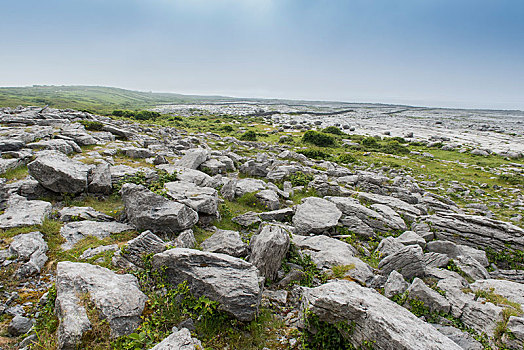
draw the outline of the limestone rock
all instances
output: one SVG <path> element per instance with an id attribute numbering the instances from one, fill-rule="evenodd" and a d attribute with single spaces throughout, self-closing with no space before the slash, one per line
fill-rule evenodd
<path id="1" fill-rule="evenodd" d="M 191 227 L 198 222 L 198 215 L 194 210 L 183 204 L 171 201 L 146 189 L 145 187 L 128 183 L 123 186 L 121 192 L 128 220 L 139 230 L 150 230 L 155 233 L 171 234 L 185 230 Z"/>
<path id="2" fill-rule="evenodd" d="M 396 252 L 386 257 L 379 262 L 379 267 L 383 272 L 384 274 L 388 274 L 395 270 L 403 275 L 408 280 L 414 277 L 423 277 L 425 273 L 424 256 L 421 248 L 417 246 L 407 246 Z"/>
<path id="3" fill-rule="evenodd" d="M 65 193 L 74 194 L 86 191 L 88 183 L 88 174 L 91 167 L 83 163 L 71 159 L 62 153 L 54 151 L 47 151 L 42 153 L 32 162 L 28 164 L 29 174 L 33 177 L 44 187 L 52 191 L 59 193 Z"/>
<path id="4" fill-rule="evenodd" d="M 302 299 L 301 311 L 308 310 L 322 321 L 330 323 L 343 322 L 354 324 L 351 334 L 341 333 L 353 346 L 358 347 L 366 341 L 372 341 L 374 349 L 396 349 L 423 350 L 427 349 L 444 350 L 460 350 L 461 348 L 448 338 L 439 332 L 429 324 L 419 319 L 409 311 L 371 289 L 362 287 L 356 283 L 347 281 L 336 281 L 327 283 L 315 288 L 305 288 Z"/>
<path id="5" fill-rule="evenodd" d="M 321 233 L 337 225 L 342 213 L 335 204 L 327 200 L 315 197 L 308 197 L 303 200 L 302 204 L 298 205 L 292 220 L 299 234 L 316 233 Z"/>
<path id="6" fill-rule="evenodd" d="M 281 266 L 283 258 L 284 258 L 289 248 L 290 242 L 290 233 L 283 225 L 267 224 L 262 226 L 258 234 L 252 237 L 250 244 L 251 252 L 249 261 L 255 265 L 260 272 L 260 274 L 268 280 L 273 281 L 277 278 L 277 272 Z"/>
<path id="7" fill-rule="evenodd" d="M 166 183 L 164 186 L 168 195 L 176 201 L 187 205 L 199 213 L 207 214 L 211 215 L 216 213 L 218 208 L 218 194 L 215 189 L 207 187 L 200 187 L 191 182 L 179 181 Z"/>
<path id="8" fill-rule="evenodd" d="M 247 248 L 248 248 L 247 244 L 243 242 L 239 233 L 240 232 L 229 230 L 224 230 L 218 229 L 213 235 L 202 242 L 200 246 L 205 251 L 215 253 L 219 253 L 226 254 L 230 255 L 234 257 L 241 257 L 246 256 L 248 252 Z"/>
<path id="9" fill-rule="evenodd" d="M 384 295 L 389 298 L 391 298 L 395 295 L 402 294 L 408 289 L 409 285 L 404 279 L 404 277 L 399 273 L 397 271 L 393 270 L 390 274 L 384 286 Z"/>
<path id="10" fill-rule="evenodd" d="M 116 222 L 101 222 L 87 220 L 81 221 L 71 222 L 64 224 L 60 231 L 60 235 L 64 238 L 66 242 L 62 244 L 62 249 L 67 250 L 72 249 L 75 244 L 84 238 L 89 236 L 93 236 L 101 239 L 109 236 L 112 234 L 135 230 L 132 226 Z"/>
<path id="11" fill-rule="evenodd" d="M 428 287 L 421 279 L 417 277 L 413 281 L 408 290 L 408 299 L 415 299 L 423 302 L 425 307 L 427 307 L 430 311 L 435 312 L 449 313 L 451 307 L 449 302 L 441 295 L 434 290 Z"/>
<path id="12" fill-rule="evenodd" d="M 7 229 L 25 226 L 40 225 L 42 224 L 44 219 L 51 213 L 52 207 L 51 203 L 39 200 L 28 200 L 23 197 L 16 195 L 12 195 L 7 202 L 7 208 L 4 213 L 0 215 L 0 229 L 6 230 Z"/>
<path id="13" fill-rule="evenodd" d="M 262 291 L 256 267 L 246 261 L 223 254 L 204 252 L 192 249 L 176 248 L 157 254 L 153 257 L 152 264 L 155 270 L 165 270 L 167 275 L 167 281 L 174 288 L 186 280 L 191 291 L 195 297 L 205 296 L 220 303 L 222 309 L 242 321 L 252 321 L 258 311 Z"/>
<path id="14" fill-rule="evenodd" d="M 151 350 L 199 350 L 203 349 L 201 342 L 197 339 L 192 337 L 190 332 L 187 328 L 183 328 L 175 332 L 174 332 L 166 338 L 161 342 L 154 346 Z"/>

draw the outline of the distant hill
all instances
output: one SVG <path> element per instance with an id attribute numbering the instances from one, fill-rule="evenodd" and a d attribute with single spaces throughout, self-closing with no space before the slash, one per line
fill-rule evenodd
<path id="1" fill-rule="evenodd" d="M 148 108 L 163 104 L 232 101 L 236 99 L 216 96 L 195 96 L 170 93 L 162 93 L 142 92 L 110 87 L 90 86 L 52 86 L 36 85 L 31 87 L 0 87 L 0 107 L 15 107 L 19 105 L 26 105 L 43 106 L 48 105 L 55 108 L 71 108 L 104 114 L 108 114 L 115 109 L 128 109 L 132 110 Z"/>

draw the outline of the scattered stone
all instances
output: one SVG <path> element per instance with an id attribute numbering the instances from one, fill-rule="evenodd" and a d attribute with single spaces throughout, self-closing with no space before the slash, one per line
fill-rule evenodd
<path id="1" fill-rule="evenodd" d="M 337 225 L 342 213 L 335 204 L 327 200 L 315 197 L 308 197 L 303 200 L 302 204 L 298 205 L 294 214 L 292 221 L 299 234 L 317 233 L 316 234 L 324 232 Z"/>
<path id="2" fill-rule="evenodd" d="M 174 332 L 166 338 L 161 342 L 154 346 L 151 350 L 196 350 L 203 349 L 201 342 L 197 339 L 192 337 L 190 332 L 187 328 L 183 328 Z"/>
<path id="3" fill-rule="evenodd" d="M 65 238 L 65 243 L 62 244 L 62 249 L 67 250 L 72 249 L 76 243 L 89 236 L 93 236 L 102 239 L 111 235 L 112 234 L 120 233 L 134 230 L 134 227 L 129 225 L 116 222 L 101 222 L 86 220 L 84 221 L 79 221 L 66 223 L 60 230 L 60 235 Z"/>
<path id="4" fill-rule="evenodd" d="M 230 255 L 234 257 L 241 257 L 246 256 L 248 252 L 248 248 L 247 244 L 243 242 L 240 235 L 238 231 L 224 230 L 218 229 L 213 235 L 202 242 L 200 246 L 205 251 L 215 253 L 221 253 Z"/>
<path id="5" fill-rule="evenodd" d="M 267 224 L 262 226 L 258 233 L 252 237 L 250 242 L 251 254 L 249 260 L 251 263 L 257 267 L 261 275 L 270 281 L 274 281 L 277 276 L 277 272 L 280 268 L 283 260 L 289 248 L 290 242 L 290 233 L 288 229 L 281 225 Z"/>
<path id="6" fill-rule="evenodd" d="M 12 195 L 7 202 L 7 208 L 4 213 L 0 215 L 0 229 L 5 230 L 18 227 L 37 225 L 41 225 L 46 217 L 51 213 L 52 207 L 51 203 L 39 200 L 28 200 L 23 197 L 16 195 Z"/>
<path id="7" fill-rule="evenodd" d="M 59 211 L 60 220 L 64 222 L 68 222 L 84 220 L 97 221 L 114 221 L 113 217 L 109 216 L 90 207 L 65 207 Z"/>

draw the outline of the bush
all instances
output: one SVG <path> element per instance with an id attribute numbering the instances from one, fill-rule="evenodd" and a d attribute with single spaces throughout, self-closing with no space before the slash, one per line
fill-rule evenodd
<path id="1" fill-rule="evenodd" d="M 246 132 L 240 136 L 240 140 L 247 141 L 256 141 L 257 139 L 257 134 L 253 131 L 251 130 Z"/>
<path id="2" fill-rule="evenodd" d="M 221 130 L 227 133 L 233 132 L 234 130 L 232 126 L 230 125 L 226 125 L 222 127 Z"/>
<path id="3" fill-rule="evenodd" d="M 287 180 L 289 180 L 293 186 L 307 186 L 313 179 L 313 175 L 309 174 L 306 174 L 302 172 L 295 172 L 287 177 Z"/>
<path id="4" fill-rule="evenodd" d="M 374 137 L 365 137 L 361 142 L 362 145 L 368 148 L 378 148 L 379 146 L 379 145 L 376 138 Z"/>
<path id="5" fill-rule="evenodd" d="M 133 118 L 137 120 L 150 120 L 155 119 L 160 116 L 160 113 L 158 112 L 144 110 L 134 114 Z"/>
<path id="6" fill-rule="evenodd" d="M 85 120 L 81 120 L 80 123 L 81 124 L 85 127 L 86 130 L 97 131 L 101 131 L 103 128 L 103 123 L 96 121 Z"/>
<path id="7" fill-rule="evenodd" d="M 331 158 L 331 155 L 328 154 L 320 150 L 314 149 L 306 149 L 304 150 L 299 150 L 296 152 L 302 154 L 308 157 L 314 159 L 323 160 L 327 160 Z"/>
<path id="8" fill-rule="evenodd" d="M 335 145 L 335 139 L 333 136 L 319 132 L 311 130 L 307 131 L 306 131 L 302 138 L 302 141 L 306 143 L 310 143 L 320 147 L 330 147 Z"/>
<path id="9" fill-rule="evenodd" d="M 337 127 L 335 126 L 330 126 L 322 130 L 325 133 L 337 135 L 345 135 L 345 133 Z"/>
<path id="10" fill-rule="evenodd" d="M 387 144 L 380 147 L 380 150 L 385 153 L 392 154 L 406 154 L 410 152 L 410 150 L 406 147 L 402 145 L 398 142 L 398 141 L 394 140 L 393 141 L 389 141 Z"/>
<path id="11" fill-rule="evenodd" d="M 346 153 L 342 154 L 337 157 L 337 161 L 344 164 L 353 163 L 354 163 L 358 160 L 351 154 L 349 153 Z"/>

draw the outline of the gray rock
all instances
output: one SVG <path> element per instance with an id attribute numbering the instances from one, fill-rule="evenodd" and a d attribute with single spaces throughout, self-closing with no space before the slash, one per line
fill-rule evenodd
<path id="1" fill-rule="evenodd" d="M 140 267 L 144 267 L 143 259 L 145 255 L 154 254 L 164 251 L 167 247 L 167 244 L 161 239 L 150 231 L 149 230 L 143 232 L 137 237 L 131 240 L 126 243 L 121 250 L 120 255 L 136 266 Z"/>
<path id="2" fill-rule="evenodd" d="M 57 275 L 56 280 L 57 296 L 55 305 L 56 313 L 60 322 L 58 330 L 58 349 L 75 349 L 79 342 L 84 332 L 90 329 L 91 325 L 82 301 L 83 296 L 87 296 L 95 305 L 101 319 L 106 319 L 111 329 L 111 337 L 117 337 L 132 333 L 141 322 L 141 317 L 147 297 L 140 291 L 136 277 L 128 274 L 119 275 L 105 268 L 85 263 L 59 262 L 57 266 Z"/>
<path id="3" fill-rule="evenodd" d="M 262 221 L 278 221 L 282 222 L 287 220 L 289 219 L 293 216 L 294 212 L 292 208 L 285 208 L 277 210 L 276 210 L 259 213 L 258 215 Z"/>
<path id="4" fill-rule="evenodd" d="M 210 158 L 204 162 L 200 165 L 200 169 L 204 171 L 206 173 L 210 175 L 222 174 L 226 173 L 227 169 L 227 166 L 219 160 L 215 158 Z"/>
<path id="5" fill-rule="evenodd" d="M 29 174 L 33 177 L 44 187 L 54 192 L 74 194 L 86 191 L 88 183 L 88 173 L 92 167 L 83 163 L 71 159 L 62 153 L 54 151 L 47 151 L 41 153 L 34 161 L 28 164 Z"/>
<path id="6" fill-rule="evenodd" d="M 438 253 L 445 254 L 451 258 L 456 259 L 460 256 L 473 258 L 478 261 L 481 265 L 485 267 L 489 265 L 488 260 L 484 251 L 477 249 L 464 245 L 458 245 L 454 243 L 449 241 L 438 240 L 429 242 L 427 246 L 428 251 Z"/>
<path id="7" fill-rule="evenodd" d="M 423 249 L 426 245 L 426 241 L 420 236 L 414 232 L 412 231 L 405 231 L 405 232 L 400 235 L 400 236 L 396 238 L 396 240 L 404 245 L 419 245 Z"/>
<path id="8" fill-rule="evenodd" d="M 401 243 L 395 238 L 390 236 L 385 238 L 381 240 L 377 248 L 377 249 L 381 254 L 382 256 L 386 256 L 391 255 L 403 249 L 405 246 Z"/>
<path id="9" fill-rule="evenodd" d="M 390 221 L 390 225 L 395 228 L 397 228 L 400 230 L 404 230 L 408 229 L 404 221 L 400 215 L 391 208 L 389 206 L 382 204 L 374 204 L 369 207 L 374 210 L 383 216 L 385 219 Z"/>
<path id="10" fill-rule="evenodd" d="M 313 233 L 322 233 L 337 225 L 342 213 L 335 204 L 327 200 L 315 197 L 308 197 L 303 200 L 302 204 L 298 205 L 292 220 L 293 224 L 296 228 L 298 233 L 302 234 Z"/>
<path id="11" fill-rule="evenodd" d="M 322 321 L 333 324 L 339 322 L 344 322 L 354 325 L 351 332 L 344 332 L 340 333 L 354 346 L 359 347 L 366 341 L 373 341 L 373 349 L 396 349 L 423 350 L 428 349 L 457 350 L 461 348 L 427 323 L 419 319 L 410 312 L 372 289 L 361 287 L 357 283 L 346 281 L 337 281 L 325 284 L 315 288 L 305 288 L 302 299 L 301 309 L 302 313 L 306 310 L 315 315 Z"/>
<path id="12" fill-rule="evenodd" d="M 239 225 L 244 227 L 248 227 L 252 225 L 258 224 L 262 221 L 258 213 L 254 212 L 247 212 L 245 213 L 237 216 L 233 218 L 232 219 L 233 222 L 238 224 Z"/>
<path id="13" fill-rule="evenodd" d="M 199 213 L 207 214 L 211 215 L 216 213 L 218 208 L 218 194 L 215 189 L 208 187 L 201 187 L 194 184 L 194 183 L 182 181 L 177 181 L 175 182 L 170 182 L 165 184 L 164 187 L 168 195 L 176 201 L 187 205 Z"/>
<path id="14" fill-rule="evenodd" d="M 280 208 L 280 203 L 278 195 L 275 191 L 268 189 L 267 190 L 263 190 L 256 193 L 255 195 L 262 205 L 263 205 L 269 210 L 276 210 Z"/>
<path id="15" fill-rule="evenodd" d="M 191 182 L 199 186 L 207 186 L 211 181 L 211 176 L 201 171 L 189 168 L 184 167 L 180 167 L 172 165 L 169 165 L 165 165 L 157 166 L 158 169 L 164 170 L 171 174 L 176 173 L 177 179 L 181 181 Z"/>
<path id="16" fill-rule="evenodd" d="M 359 192 L 358 197 L 363 200 L 375 204 L 381 204 L 386 205 L 399 213 L 404 215 L 409 221 L 415 221 L 416 218 L 423 214 L 421 210 L 413 205 L 394 197 L 371 193 Z"/>
<path id="17" fill-rule="evenodd" d="M 24 147 L 24 142 L 20 140 L 15 139 L 1 138 L 0 139 L 0 152 L 13 151 L 17 151 Z"/>
<path id="18" fill-rule="evenodd" d="M 99 254 L 107 252 L 113 252 L 119 249 L 117 244 L 113 244 L 111 245 L 101 246 L 93 248 L 89 248 L 87 249 L 80 255 L 79 259 L 85 260 L 90 259 L 94 257 Z"/>
<path id="19" fill-rule="evenodd" d="M 12 228 L 36 225 L 41 225 L 46 217 L 51 213 L 52 207 L 51 203 L 39 200 L 28 200 L 23 197 L 16 195 L 11 195 L 7 203 L 7 208 L 4 213 L 0 215 L 0 229 L 6 230 Z"/>
<path id="20" fill-rule="evenodd" d="M 500 295 L 509 300 L 519 304 L 524 305 L 524 284 L 504 280 L 488 279 L 483 280 L 478 280 L 470 285 L 471 289 L 475 291 L 478 290 L 492 291 L 497 294 Z"/>
<path id="21" fill-rule="evenodd" d="M 32 327 L 34 322 L 30 319 L 26 317 L 18 315 L 16 315 L 11 321 L 8 326 L 7 330 L 9 334 L 10 335 L 14 337 L 27 333 Z"/>
<path id="22" fill-rule="evenodd" d="M 197 339 L 192 337 L 190 332 L 187 328 L 183 328 L 175 332 L 174 332 L 166 338 L 161 342 L 154 346 L 151 350 L 196 350 L 203 349 L 201 342 Z"/>
<path id="23" fill-rule="evenodd" d="M 247 244 L 243 242 L 240 235 L 238 231 L 224 230 L 218 229 L 214 234 L 202 242 L 200 246 L 201 246 L 202 250 L 214 253 L 219 253 L 226 254 L 230 255 L 234 257 L 241 257 L 246 256 L 248 252 L 247 248 L 248 248 Z"/>
<path id="24" fill-rule="evenodd" d="M 404 279 L 404 277 L 399 273 L 397 271 L 393 270 L 390 274 L 384 286 L 384 295 L 389 298 L 391 298 L 395 295 L 402 294 L 408 289 L 409 285 Z"/>
<path id="25" fill-rule="evenodd" d="M 513 249 L 520 250 L 524 250 L 524 229 L 509 223 L 491 219 L 481 216 L 477 216 L 453 213 L 441 213 L 429 216 L 426 221 L 431 224 L 436 233 L 437 239 L 451 241 L 457 244 L 462 244 L 467 246 L 478 247 L 485 249 L 489 248 L 499 251 L 507 249 L 506 245 L 510 245 Z"/>
<path id="26" fill-rule="evenodd" d="M 262 289 L 259 280 L 256 267 L 246 261 L 223 254 L 204 252 L 196 250 L 181 248 L 175 248 L 155 255 L 152 261 L 153 269 L 158 270 L 165 270 L 168 283 L 175 287 L 186 280 L 189 287 L 195 297 L 205 296 L 220 303 L 221 309 L 242 321 L 250 321 L 254 319 L 260 303 Z"/>
<path id="27" fill-rule="evenodd" d="M 348 267 L 347 276 L 355 280 L 364 285 L 370 283 L 374 276 L 372 268 L 356 257 L 356 252 L 355 248 L 348 244 L 339 240 L 322 235 L 305 237 L 300 235 L 292 235 L 292 242 L 297 248 L 301 249 L 301 253 L 309 255 L 319 269 L 328 270 L 335 266 L 343 266 Z"/>
<path id="28" fill-rule="evenodd" d="M 66 222 L 85 220 L 96 221 L 113 221 L 114 219 L 110 216 L 98 211 L 90 207 L 65 207 L 59 211 L 60 220 Z"/>
<path id="29" fill-rule="evenodd" d="M 439 253 L 431 252 L 424 254 L 424 262 L 426 266 L 427 267 L 431 267 L 435 268 L 444 267 L 449 263 L 450 259 L 447 255 Z"/>
<path id="30" fill-rule="evenodd" d="M 194 236 L 193 230 L 191 229 L 187 229 L 180 233 L 178 236 L 175 240 L 175 246 L 178 248 L 194 248 L 197 244 L 197 242 Z"/>
<path id="31" fill-rule="evenodd" d="M 234 185 L 234 197 L 240 197 L 248 193 L 252 193 L 260 191 L 266 189 L 266 183 L 261 180 L 248 178 L 244 178 L 237 181 Z"/>
<path id="32" fill-rule="evenodd" d="M 124 202 L 126 214 L 129 221 L 139 230 L 145 230 L 149 229 L 155 233 L 171 234 L 185 230 L 191 227 L 198 222 L 198 215 L 194 210 L 183 204 L 171 201 L 146 189 L 145 187 L 128 183 L 123 186 L 121 192 L 123 202 Z"/>
<path id="33" fill-rule="evenodd" d="M 112 191 L 111 166 L 106 163 L 102 163 L 97 165 L 95 169 L 94 168 L 89 177 L 88 192 L 93 193 L 110 194 Z"/>
<path id="34" fill-rule="evenodd" d="M 436 312 L 449 313 L 451 308 L 450 304 L 444 297 L 434 290 L 430 288 L 419 278 L 415 278 L 412 283 L 408 289 L 408 299 L 415 299 L 423 302 L 425 307 L 426 307 L 432 312 Z"/>
<path id="35" fill-rule="evenodd" d="M 16 273 L 19 277 L 28 277 L 40 273 L 48 258 L 45 253 L 48 251 L 48 246 L 40 232 L 33 232 L 25 234 L 21 234 L 14 237 L 9 248 L 9 252 L 11 255 L 15 255 L 24 262 L 19 268 Z"/>
<path id="36" fill-rule="evenodd" d="M 204 149 L 199 148 L 193 149 L 188 151 L 181 159 L 176 162 L 176 166 L 189 168 L 192 169 L 196 169 L 203 163 L 207 160 L 208 156 L 208 151 Z"/>
<path id="37" fill-rule="evenodd" d="M 140 148 L 132 147 L 131 148 L 127 148 L 122 151 L 124 151 L 126 156 L 137 159 L 148 158 L 154 157 L 155 154 L 149 150 L 144 148 Z"/>
<path id="38" fill-rule="evenodd" d="M 510 349 L 522 349 L 524 342 L 524 317 L 520 317 L 510 316 L 507 323 L 506 327 L 509 332 L 505 333 L 502 340 L 506 345 Z"/>
<path id="39" fill-rule="evenodd" d="M 261 275 L 270 281 L 276 280 L 277 272 L 280 268 L 283 260 L 289 248 L 290 242 L 290 233 L 288 229 L 282 225 L 271 224 L 267 224 L 262 226 L 258 233 L 252 237 L 250 242 L 251 254 L 249 260 L 251 263 L 257 267 Z"/>
<path id="40" fill-rule="evenodd" d="M 396 252 L 386 257 L 379 262 L 379 267 L 383 273 L 388 275 L 394 270 L 402 274 L 408 281 L 414 277 L 423 277 L 425 273 L 424 256 L 421 248 L 417 246 L 407 246 Z"/>
<path id="41" fill-rule="evenodd" d="M 75 152 L 80 153 L 82 152 L 81 148 L 73 141 L 58 139 L 53 139 L 49 140 L 44 140 L 27 144 L 27 148 L 37 149 L 54 150 L 63 153 L 67 155 Z"/>
<path id="42" fill-rule="evenodd" d="M 432 324 L 432 326 L 436 328 L 441 333 L 449 338 L 458 345 L 464 350 L 483 350 L 484 348 L 481 343 L 476 340 L 468 333 L 451 326 L 444 326 L 437 324 Z"/>
<path id="43" fill-rule="evenodd" d="M 63 225 L 60 231 L 60 235 L 65 238 L 65 243 L 62 244 L 62 249 L 67 250 L 72 249 L 75 244 L 86 237 L 93 236 L 102 239 L 111 235 L 111 234 L 134 230 L 134 227 L 126 224 L 115 222 L 101 222 L 85 220 L 85 221 L 70 222 Z"/>

